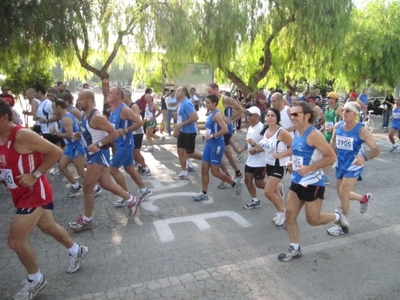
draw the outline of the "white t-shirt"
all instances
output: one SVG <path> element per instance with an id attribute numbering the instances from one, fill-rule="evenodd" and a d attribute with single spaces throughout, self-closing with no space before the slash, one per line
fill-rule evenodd
<path id="1" fill-rule="evenodd" d="M 170 110 L 175 110 L 175 111 L 177 110 L 177 106 L 170 106 L 167 104 L 173 104 L 177 103 L 177 102 L 176 98 L 170 97 L 169 96 L 166 100 L 167 109 Z"/>
<path id="2" fill-rule="evenodd" d="M 257 153 L 253 155 L 249 154 L 247 158 L 246 165 L 250 167 L 266 167 L 265 156 L 263 152 L 260 153 Z M 250 138 L 255 142 L 253 143 L 258 143 L 261 141 L 262 137 L 259 133 L 263 130 L 264 126 L 260 121 L 258 124 L 253 127 L 251 125 L 248 129 L 246 137 L 246 140 Z M 252 148 L 252 147 L 253 146 L 248 143 L 247 142 L 248 150 Z"/>
<path id="3" fill-rule="evenodd" d="M 280 124 L 284 129 L 287 129 L 293 127 L 293 124 L 288 114 L 288 110 L 290 110 L 290 107 L 286 106 L 284 106 L 284 107 L 280 112 L 281 121 Z M 293 139 L 294 136 L 294 131 L 292 131 L 288 133 L 292 134 L 291 135 Z"/>
<path id="4" fill-rule="evenodd" d="M 54 117 L 52 106 L 52 102 L 48 99 L 44 99 L 46 100 L 41 101 L 38 107 L 37 112 L 37 117 L 42 118 L 46 120 L 50 119 Z M 56 121 L 48 124 L 44 123 L 45 124 L 41 124 L 41 132 L 44 134 L 48 134 L 53 127 L 58 133 L 58 122 Z"/>

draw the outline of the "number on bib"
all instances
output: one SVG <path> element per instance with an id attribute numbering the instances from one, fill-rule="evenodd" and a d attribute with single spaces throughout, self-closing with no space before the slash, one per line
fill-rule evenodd
<path id="1" fill-rule="evenodd" d="M 336 141 L 337 148 L 340 149 L 349 151 L 353 151 L 353 147 L 354 139 L 350 137 L 341 136 L 337 136 Z"/>

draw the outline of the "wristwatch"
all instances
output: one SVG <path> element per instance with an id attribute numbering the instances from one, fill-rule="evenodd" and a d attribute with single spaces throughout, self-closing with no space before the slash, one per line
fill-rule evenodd
<path id="1" fill-rule="evenodd" d="M 124 131 L 126 133 L 130 132 L 129 131 L 128 128 L 125 128 Z"/>
<path id="2" fill-rule="evenodd" d="M 97 145 L 100 149 L 103 145 L 101 141 L 100 140 L 98 143 L 97 141 Z"/>
<path id="3" fill-rule="evenodd" d="M 35 170 L 32 174 L 36 179 L 40 178 L 43 174 L 39 170 Z"/>
<path id="4" fill-rule="evenodd" d="M 214 137 L 214 134 L 210 134 L 211 139 L 215 138 Z"/>

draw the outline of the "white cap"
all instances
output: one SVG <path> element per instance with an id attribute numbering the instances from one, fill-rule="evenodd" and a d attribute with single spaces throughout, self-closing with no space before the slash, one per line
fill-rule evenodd
<path id="1" fill-rule="evenodd" d="M 246 111 L 252 114 L 257 114 L 259 117 L 261 114 L 260 109 L 256 106 L 251 106 L 250 108 L 246 109 Z"/>

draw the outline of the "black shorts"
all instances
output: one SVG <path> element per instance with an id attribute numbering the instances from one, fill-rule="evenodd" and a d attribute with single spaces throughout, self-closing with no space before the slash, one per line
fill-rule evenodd
<path id="1" fill-rule="evenodd" d="M 195 150 L 195 141 L 197 134 L 198 133 L 186 133 L 180 132 L 178 137 L 177 144 L 177 148 L 185 149 L 187 152 L 188 153 L 193 153 Z"/>
<path id="2" fill-rule="evenodd" d="M 134 149 L 141 149 L 142 145 L 142 142 L 144 134 L 135 134 L 133 135 L 134 143 Z"/>
<path id="3" fill-rule="evenodd" d="M 245 165 L 245 173 L 248 173 L 253 174 L 254 178 L 257 180 L 261 180 L 265 179 L 266 169 L 266 167 L 251 167 L 247 165 Z"/>
<path id="4" fill-rule="evenodd" d="M 32 208 L 18 208 L 17 207 L 16 214 L 25 215 L 31 214 L 31 213 L 35 211 L 36 207 Z M 52 202 L 48 204 L 41 207 L 47 210 L 54 210 L 54 207 L 53 202 Z"/>
<path id="5" fill-rule="evenodd" d="M 224 140 L 225 146 L 230 145 L 230 140 L 232 136 L 232 134 L 225 134 L 224 136 Z"/>
<path id="6" fill-rule="evenodd" d="M 299 199 L 303 201 L 306 201 L 311 202 L 316 200 L 317 199 L 324 199 L 324 195 L 325 187 L 323 186 L 316 186 L 310 185 L 306 187 L 303 186 L 292 182 L 290 187 L 289 189 L 296 193 Z"/>
<path id="7" fill-rule="evenodd" d="M 55 145 L 57 145 L 59 142 L 59 138 L 57 136 L 47 133 L 45 134 L 43 134 L 43 138 Z"/>
<path id="8" fill-rule="evenodd" d="M 32 128 L 33 131 L 40 135 L 41 133 L 41 126 L 39 125 L 34 125 Z"/>
<path id="9" fill-rule="evenodd" d="M 58 139 L 59 145 L 60 143 L 61 148 L 64 148 L 66 146 L 65 143 L 64 139 L 63 138 L 57 137 Z"/>
<path id="10" fill-rule="evenodd" d="M 270 176 L 275 177 L 281 179 L 282 179 L 285 173 L 285 168 L 282 166 L 278 166 L 268 165 L 267 163 L 266 168 L 266 172 L 267 176 Z"/>

